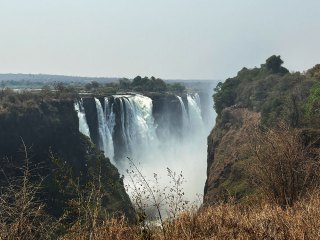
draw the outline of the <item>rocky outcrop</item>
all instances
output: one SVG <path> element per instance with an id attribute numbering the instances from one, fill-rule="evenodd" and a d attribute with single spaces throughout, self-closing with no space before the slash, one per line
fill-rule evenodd
<path id="1" fill-rule="evenodd" d="M 93 97 L 86 97 L 81 99 L 83 99 L 83 106 L 85 111 L 87 123 L 89 128 L 90 133 L 90 137 L 91 139 L 94 143 L 98 143 L 99 139 L 98 124 L 97 111 L 95 101 Z"/>
<path id="2" fill-rule="evenodd" d="M 60 216 L 67 207 L 67 203 L 77 191 L 68 185 L 71 179 L 65 181 L 66 178 L 71 178 L 79 183 L 79 187 L 86 186 L 101 174 L 101 179 L 102 189 L 107 193 L 103 200 L 103 206 L 107 209 L 109 213 L 118 212 L 125 213 L 129 218 L 133 219 L 133 212 L 131 203 L 129 198 L 125 191 L 123 183 L 118 171 L 103 154 L 97 147 L 92 144 L 89 139 L 79 132 L 79 121 L 76 113 L 74 109 L 74 100 L 65 100 L 49 99 L 47 100 L 32 100 L 11 106 L 0 112 L 0 169 L 2 170 L 0 176 L 0 187 L 7 184 L 7 179 L 15 178 L 21 175 L 20 168 L 24 162 L 24 154 L 21 150 L 22 142 L 27 146 L 30 159 L 30 166 L 35 169 L 33 171 L 35 178 L 40 177 L 43 181 L 43 190 L 40 195 L 45 202 L 47 207 L 47 211 L 53 215 Z M 68 171 L 59 168 L 57 163 L 53 159 L 59 159 L 60 163 L 68 169 Z M 64 173 L 64 171 L 68 172 L 58 180 L 57 176 Z"/>
<path id="3" fill-rule="evenodd" d="M 233 106 L 224 109 L 220 117 L 217 118 L 216 125 L 208 137 L 207 178 L 204 193 L 204 204 L 211 204 L 218 201 L 223 200 L 227 197 L 234 197 L 239 198 L 251 191 L 250 187 L 245 180 L 247 176 L 243 176 L 245 164 L 243 164 L 247 158 L 245 149 L 250 142 L 249 134 L 260 121 L 260 113 L 254 112 L 244 108 Z"/>
<path id="4" fill-rule="evenodd" d="M 223 83 L 219 83 L 215 88 L 213 96 L 215 110 L 218 114 L 216 126 L 211 133 L 208 139 L 208 177 L 205 189 L 204 201 L 208 204 L 226 196 L 240 198 L 247 195 L 250 191 L 254 191 L 252 187 L 248 185 L 251 181 L 247 181 L 250 174 L 248 170 L 253 163 L 254 157 L 250 151 L 248 139 L 251 139 L 251 144 L 255 141 L 254 137 L 249 138 L 251 127 L 258 123 L 261 128 L 266 129 L 280 128 L 284 124 L 291 128 L 300 129 L 302 143 L 307 144 L 313 143 L 315 137 L 319 128 L 319 115 L 317 114 L 319 107 L 319 87 L 317 83 L 317 78 L 310 74 L 310 70 L 303 74 L 296 72 L 290 72 L 281 66 L 283 62 L 280 57 L 273 55 L 264 63 L 257 67 L 251 69 L 244 67 L 234 77 L 226 79 Z"/>

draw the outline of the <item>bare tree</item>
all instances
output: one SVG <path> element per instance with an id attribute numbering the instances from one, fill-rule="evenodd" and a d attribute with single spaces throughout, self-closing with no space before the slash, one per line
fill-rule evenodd
<path id="1" fill-rule="evenodd" d="M 21 177 L 16 176 L 12 178 L 7 178 L 7 185 L 1 188 L 0 197 L 0 239 L 19 239 L 23 240 L 34 239 L 51 239 L 56 238 L 56 231 L 59 225 L 59 221 L 51 217 L 46 213 L 44 204 L 39 199 L 39 194 L 42 189 L 42 180 L 35 184 L 30 180 L 34 177 L 33 173 L 35 170 L 30 167 L 30 159 L 28 154 L 28 150 L 22 139 L 24 158 L 24 164 L 20 169 L 22 173 Z M 2 172 L 6 178 L 6 174 L 3 170 Z"/>
<path id="2" fill-rule="evenodd" d="M 320 150 L 314 146 L 314 143 L 304 144 L 301 138 L 301 132 L 297 129 L 291 128 L 281 122 L 276 128 L 264 130 L 258 129 L 252 136 L 252 143 L 251 145 L 254 157 L 253 161 L 249 163 L 252 174 L 253 180 L 263 191 L 265 195 L 269 197 L 274 201 L 284 207 L 293 205 L 293 203 L 310 191 L 318 187 L 320 183 Z"/>

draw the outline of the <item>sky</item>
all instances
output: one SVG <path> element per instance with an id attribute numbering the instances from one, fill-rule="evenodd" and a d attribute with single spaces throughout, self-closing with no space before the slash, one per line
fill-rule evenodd
<path id="1" fill-rule="evenodd" d="M 234 76 L 241 68 L 258 66 L 273 54 L 280 55 L 290 71 L 303 71 L 320 62 L 320 0 L 167 0 L 0 0 L 0 73 L 40 73 L 85 76 L 125 77 L 132 78 L 138 75 L 159 77 L 165 79 L 223 79 Z"/>

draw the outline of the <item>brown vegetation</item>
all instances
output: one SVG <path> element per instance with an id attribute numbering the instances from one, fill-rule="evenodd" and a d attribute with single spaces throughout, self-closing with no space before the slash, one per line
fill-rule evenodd
<path id="1" fill-rule="evenodd" d="M 96 234 L 91 238 L 96 240 L 109 239 L 187 239 L 319 239 L 320 235 L 320 196 L 318 192 L 310 195 L 307 199 L 297 202 L 291 207 L 284 209 L 276 205 L 271 205 L 266 203 L 252 206 L 237 205 L 232 203 L 224 204 L 219 204 L 196 211 L 192 210 L 186 211 L 179 215 L 176 219 L 165 223 L 167 228 L 166 238 L 164 238 L 160 227 L 155 226 L 151 227 L 151 234 L 150 238 L 144 238 L 139 228 L 128 224 L 122 219 L 117 219 L 113 218 L 105 221 L 95 230 Z M 72 232 L 64 239 L 86 239 L 83 234 L 79 234 Z"/>
<path id="2" fill-rule="evenodd" d="M 87 239 L 106 240 L 110 239 L 115 240 L 129 239 L 319 239 L 320 233 L 320 197 L 319 193 L 314 193 L 305 200 L 297 202 L 291 207 L 284 209 L 276 205 L 264 204 L 252 206 L 235 205 L 231 203 L 227 204 L 219 204 L 197 211 L 190 210 L 182 213 L 174 220 L 165 223 L 168 230 L 165 238 L 160 227 L 151 225 L 149 238 L 145 238 L 138 226 L 129 224 L 124 218 L 106 218 L 101 224 L 96 226 L 92 235 L 79 225 L 74 225 L 61 239 L 71 240 L 72 239 Z M 36 239 L 32 237 L 26 238 L 15 236 L 1 235 L 0 239 Z M 5 233 L 6 229 L 1 227 L 1 234 Z"/>
<path id="3" fill-rule="evenodd" d="M 25 157 L 25 161 L 24 166 L 20 169 L 23 173 L 22 176 L 12 179 L 8 179 L 8 186 L 0 188 L 0 240 L 5 239 L 18 239 L 22 240 L 35 239 L 51 239 L 56 235 L 59 224 L 59 220 L 56 220 L 46 213 L 45 208 L 45 204 L 39 200 L 37 195 L 42 191 L 41 181 L 37 183 L 32 182 L 31 179 L 35 177 L 33 170 L 30 166 L 29 158 L 25 144 L 23 142 Z"/>
<path id="4" fill-rule="evenodd" d="M 253 152 L 253 157 L 248 164 L 252 174 L 253 180 L 258 187 L 262 192 L 263 196 L 268 197 L 270 200 L 283 207 L 293 205 L 294 202 L 303 197 L 308 193 L 319 187 L 320 183 L 320 149 L 315 145 L 319 139 L 316 139 L 310 143 L 303 143 L 301 130 L 297 129 L 293 129 L 282 123 L 273 129 L 263 130 L 260 129 L 254 132 L 251 138 L 251 143 L 250 147 Z"/>

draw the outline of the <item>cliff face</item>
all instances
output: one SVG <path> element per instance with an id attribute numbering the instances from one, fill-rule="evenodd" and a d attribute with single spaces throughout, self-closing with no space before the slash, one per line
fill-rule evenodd
<path id="1" fill-rule="evenodd" d="M 243 156 L 245 153 L 241 151 L 250 143 L 248 133 L 260 122 L 260 114 L 256 112 L 251 111 L 246 108 L 229 107 L 224 109 L 214 128 L 208 137 L 207 175 L 204 193 L 204 204 L 210 204 L 228 197 L 234 197 L 239 198 L 248 193 L 249 190 L 246 182 L 244 181 L 245 177 L 242 170 L 243 166 Z"/>
<path id="2" fill-rule="evenodd" d="M 302 74 L 298 72 L 291 73 L 280 65 L 284 62 L 278 56 L 271 56 L 260 68 L 256 67 L 252 69 L 242 68 L 234 78 L 229 78 L 224 82 L 217 85 L 213 96 L 215 109 L 218 115 L 215 126 L 208 138 L 207 177 L 204 193 L 204 203 L 209 204 L 232 197 L 239 199 L 256 191 L 251 184 L 248 167 L 254 158 L 249 148 L 254 139 L 250 133 L 257 124 L 265 129 L 272 129 L 280 123 L 292 128 L 299 128 L 302 134 L 301 138 L 302 142 L 308 142 L 318 134 L 319 110 L 320 95 L 318 94 L 320 88 L 318 74 L 319 68 L 316 66 Z"/>
<path id="3" fill-rule="evenodd" d="M 181 136 L 182 132 L 182 112 L 181 105 L 179 101 L 175 95 L 152 95 L 151 98 L 153 103 L 153 107 L 152 112 L 155 122 L 157 126 L 157 133 L 160 138 L 165 139 L 169 132 Z M 187 107 L 188 106 L 186 102 L 186 97 L 182 97 L 182 99 Z"/>
<path id="4" fill-rule="evenodd" d="M 22 140 L 27 147 L 31 165 L 35 170 L 35 175 L 45 179 L 43 183 L 42 199 L 46 202 L 47 209 L 51 214 L 59 216 L 67 206 L 67 202 L 76 194 L 75 189 L 70 189 L 69 181 L 65 181 L 65 178 L 71 178 L 79 183 L 80 187 L 85 187 L 93 181 L 101 174 L 102 189 L 106 192 L 103 205 L 110 212 L 124 212 L 129 218 L 133 218 L 133 213 L 130 200 L 124 189 L 123 183 L 116 168 L 110 162 L 86 137 L 79 132 L 79 123 L 73 100 L 30 100 L 31 104 L 29 105 L 24 101 L 20 104 L 13 105 L 0 112 L 0 168 L 5 171 L 6 176 L 0 175 L 0 186 L 6 185 L 6 178 L 17 177 L 21 172 L 17 169 L 22 166 L 24 158 L 24 154 L 21 150 Z M 69 175 L 65 175 L 59 178 L 65 169 L 59 169 L 59 164 L 66 167 Z M 59 159 L 58 165 L 52 158 Z"/>

